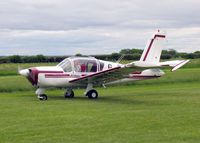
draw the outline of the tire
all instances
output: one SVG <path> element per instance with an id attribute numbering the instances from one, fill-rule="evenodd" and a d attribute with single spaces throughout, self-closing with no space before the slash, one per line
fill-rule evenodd
<path id="1" fill-rule="evenodd" d="M 67 91 L 64 96 L 66 98 L 74 98 L 74 93 L 72 89 L 71 94 L 67 94 L 69 93 Z"/>
<path id="2" fill-rule="evenodd" d="M 44 101 L 48 99 L 46 94 L 41 94 L 43 95 L 39 95 L 39 100 Z"/>
<path id="3" fill-rule="evenodd" d="M 87 95 L 89 99 L 97 99 L 98 97 L 98 92 L 97 91 L 93 89 L 93 90 L 88 91 Z"/>

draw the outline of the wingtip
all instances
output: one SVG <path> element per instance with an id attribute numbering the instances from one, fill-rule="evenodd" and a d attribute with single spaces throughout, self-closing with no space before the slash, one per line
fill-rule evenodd
<path id="1" fill-rule="evenodd" d="M 180 68 L 189 62 L 191 60 L 184 60 L 182 61 L 175 66 L 173 67 L 171 71 L 173 72 Z"/>

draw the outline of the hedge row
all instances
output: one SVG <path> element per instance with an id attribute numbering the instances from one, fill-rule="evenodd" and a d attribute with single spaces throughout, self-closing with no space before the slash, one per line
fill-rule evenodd
<path id="1" fill-rule="evenodd" d="M 12 55 L 14 56 L 0 57 L 0 63 L 31 63 L 50 62 L 60 62 L 65 58 L 70 56 L 46 56 L 42 55 L 30 56 L 26 56 Z M 119 59 L 123 54 L 124 56 L 123 60 L 139 60 L 143 51 L 144 50 L 138 49 L 124 49 L 117 53 L 113 53 L 109 55 L 91 55 L 99 59 L 106 60 L 110 60 L 115 61 Z M 174 50 L 163 50 L 162 52 L 161 59 L 167 59 L 178 58 L 193 59 L 200 58 L 200 51 L 197 51 L 193 53 L 180 53 Z M 78 56 L 82 56 L 84 55 L 78 54 L 75 55 Z"/>

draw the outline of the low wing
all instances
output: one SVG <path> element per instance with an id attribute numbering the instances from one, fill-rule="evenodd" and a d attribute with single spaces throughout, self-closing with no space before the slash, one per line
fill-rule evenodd
<path id="1" fill-rule="evenodd" d="M 91 74 L 89 74 L 89 75 L 74 79 L 70 81 L 69 82 L 69 83 L 82 84 L 92 83 L 95 85 L 101 85 L 105 83 L 111 82 L 117 80 L 124 79 L 122 78 L 128 77 L 129 74 L 134 71 L 140 71 L 144 69 L 152 67 L 153 68 L 157 67 L 168 66 L 172 67 L 172 71 L 174 71 L 178 69 L 190 61 L 188 60 L 176 60 L 178 61 L 173 61 L 161 62 L 156 65 L 138 66 L 134 63 L 128 64 L 123 67 L 117 67 L 102 71 Z"/>
<path id="2" fill-rule="evenodd" d="M 71 80 L 71 81 L 68 82 L 72 83 L 81 84 L 92 83 L 96 85 L 101 85 L 105 83 L 113 81 L 124 78 L 124 77 L 128 75 L 129 72 L 130 74 L 130 68 L 120 67 L 117 67 L 113 68 L 106 70 L 91 74 L 86 76 Z"/>

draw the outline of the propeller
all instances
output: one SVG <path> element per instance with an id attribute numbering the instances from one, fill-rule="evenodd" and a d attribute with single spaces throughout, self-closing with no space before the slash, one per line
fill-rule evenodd
<path id="1" fill-rule="evenodd" d="M 27 76 L 26 77 L 28 76 L 30 72 L 29 69 L 20 69 L 22 68 L 18 66 L 18 73 L 23 76 Z"/>

